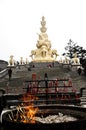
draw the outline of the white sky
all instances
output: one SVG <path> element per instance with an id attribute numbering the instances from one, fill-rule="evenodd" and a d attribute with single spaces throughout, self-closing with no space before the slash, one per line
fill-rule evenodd
<path id="1" fill-rule="evenodd" d="M 29 57 L 31 50 L 36 49 L 36 45 L 38 38 L 37 32 L 38 33 L 40 33 L 40 27 L 41 27 L 40 23 L 42 16 L 45 16 L 47 31 L 48 37 L 52 44 L 52 49 L 56 49 L 60 55 L 64 52 L 65 52 L 64 48 L 67 44 L 70 38 L 80 46 L 84 47 L 85 50 L 86 48 L 86 0 L 0 0 L 0 59 L 7 60 L 8 62 L 10 55 L 13 55 L 15 60 L 20 60 L 20 57 L 23 57 L 23 59 L 29 58 L 27 59 L 31 60 L 31 58 Z"/>

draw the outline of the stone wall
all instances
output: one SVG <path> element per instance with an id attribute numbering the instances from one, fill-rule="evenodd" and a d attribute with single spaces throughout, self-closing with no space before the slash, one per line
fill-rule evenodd
<path id="1" fill-rule="evenodd" d="M 50 67 L 50 68 L 59 66 L 59 64 L 56 60 L 55 62 L 30 62 L 29 64 L 31 68 L 41 68 Z"/>

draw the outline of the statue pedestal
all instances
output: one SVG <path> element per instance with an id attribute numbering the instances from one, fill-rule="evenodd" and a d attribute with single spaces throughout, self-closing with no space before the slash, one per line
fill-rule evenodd
<path id="1" fill-rule="evenodd" d="M 71 68 L 71 64 L 64 63 L 66 64 L 62 63 L 63 68 L 67 68 L 70 69 Z"/>
<path id="2" fill-rule="evenodd" d="M 78 67 L 81 67 L 83 65 L 79 64 L 75 64 L 77 65 L 72 64 L 71 67 L 71 68 L 72 71 L 76 71 Z"/>
<path id="3" fill-rule="evenodd" d="M 10 69 L 11 67 L 13 74 L 15 72 L 16 66 L 17 65 L 8 65 L 7 68 Z"/>
<path id="4" fill-rule="evenodd" d="M 19 70 L 21 70 L 25 69 L 26 66 L 23 64 L 19 64 L 18 66 Z"/>
<path id="5" fill-rule="evenodd" d="M 52 62 L 30 62 L 29 64 L 31 68 L 43 68 L 50 67 L 50 68 L 59 66 L 59 63 L 56 61 Z"/>

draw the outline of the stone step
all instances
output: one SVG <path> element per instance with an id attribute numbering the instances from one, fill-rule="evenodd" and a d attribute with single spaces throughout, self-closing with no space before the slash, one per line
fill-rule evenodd
<path id="1" fill-rule="evenodd" d="M 82 94 L 82 97 L 86 97 L 86 94 Z"/>
<path id="2" fill-rule="evenodd" d="M 82 100 L 84 101 L 80 101 L 82 102 L 86 102 L 86 100 Z"/>
<path id="3" fill-rule="evenodd" d="M 86 92 L 83 91 L 83 94 L 86 94 Z"/>
<path id="4" fill-rule="evenodd" d="M 86 102 L 86 99 L 84 100 L 84 99 L 80 101 L 82 102 Z"/>
<path id="5" fill-rule="evenodd" d="M 83 93 L 86 93 L 86 91 L 83 91 Z"/>
<path id="6" fill-rule="evenodd" d="M 81 97 L 81 99 L 86 99 L 86 97 Z"/>
<path id="7" fill-rule="evenodd" d="M 82 96 L 81 99 L 86 99 L 86 96 Z"/>
<path id="8" fill-rule="evenodd" d="M 82 97 L 86 98 L 86 95 L 82 95 Z"/>
<path id="9" fill-rule="evenodd" d="M 83 96 L 80 98 L 85 98 L 86 100 L 86 95 L 82 95 Z"/>
<path id="10" fill-rule="evenodd" d="M 83 94 L 82 92 L 82 97 L 85 96 L 86 98 L 86 94 Z"/>
<path id="11" fill-rule="evenodd" d="M 86 105 L 86 102 L 84 102 L 82 103 L 81 101 L 80 105 Z"/>
<path id="12" fill-rule="evenodd" d="M 83 93 L 86 93 L 86 90 L 83 90 Z"/>

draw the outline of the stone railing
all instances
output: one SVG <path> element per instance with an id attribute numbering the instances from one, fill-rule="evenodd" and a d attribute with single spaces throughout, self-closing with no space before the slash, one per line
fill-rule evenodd
<path id="1" fill-rule="evenodd" d="M 3 69 L 5 70 L 0 71 L 0 78 L 2 78 L 8 74 L 8 70 L 7 69 Z"/>

